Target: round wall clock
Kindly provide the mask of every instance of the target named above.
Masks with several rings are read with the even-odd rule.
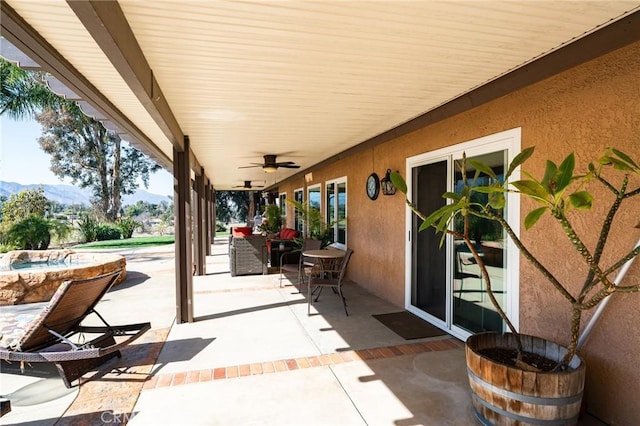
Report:
[[[368,197],[372,200],[377,199],[380,189],[380,180],[375,172],[369,175],[366,182],[366,190]]]

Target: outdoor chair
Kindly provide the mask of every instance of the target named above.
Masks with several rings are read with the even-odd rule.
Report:
[[[460,251],[456,250],[456,258],[454,274],[454,280],[460,280],[460,284],[459,297],[457,302],[458,306],[461,303],[464,292],[464,280],[469,278],[476,279],[480,279],[480,285],[481,301],[483,301],[484,297],[482,281],[482,276],[478,274],[464,271],[464,265],[470,265],[474,264],[473,258],[463,259],[461,255]]]
[[[342,288],[344,284],[346,275],[346,270],[350,259],[353,253],[353,249],[347,249],[343,258],[339,260],[337,259],[324,262],[323,266],[312,270],[308,280],[308,315],[310,315],[310,311],[313,295],[317,293],[314,301],[317,302],[319,298],[323,288],[328,287],[340,296],[346,315],[350,315],[347,310],[346,300],[344,296]]]
[[[232,237],[230,244],[230,273],[232,277],[240,275],[263,274],[267,274],[267,256],[266,237],[257,235],[242,237]]]
[[[306,274],[306,270],[314,266],[314,259],[313,259],[299,255],[296,263],[289,263],[281,262],[280,267],[280,283],[282,283],[283,275],[284,272],[294,272],[298,274],[298,279],[297,283],[298,291],[300,291],[303,283],[304,285],[304,278]],[[301,251],[310,250],[317,250],[321,248],[322,240],[307,238],[304,239]]]
[[[129,344],[150,329],[150,322],[120,326],[111,326],[95,311],[95,307],[120,275],[120,271],[91,278],[64,282],[57,290],[48,303],[39,304],[44,306],[39,312],[18,314],[9,307],[3,307],[0,317],[0,359],[25,363],[46,362],[55,364],[66,387],[70,388],[72,382],[111,358],[121,356],[119,349]],[[81,322],[91,313],[95,313],[105,326],[82,326]],[[84,343],[85,335],[98,335],[91,340]]]

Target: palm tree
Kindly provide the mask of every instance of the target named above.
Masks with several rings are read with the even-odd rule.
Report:
[[[51,156],[51,170],[57,177],[70,177],[73,184],[92,189],[94,196],[92,203],[109,221],[115,221],[121,208],[121,196],[134,193],[137,188],[139,178],[147,187],[149,174],[161,168],[133,147],[121,145],[120,135],[106,130],[101,122],[84,114],[76,102],[67,100],[50,91],[45,82],[46,73],[37,71],[24,70],[0,58],[0,115],[6,115],[14,119],[34,118],[43,126],[43,135],[39,139],[40,147]]]
[[[27,71],[15,66],[4,59],[0,58],[0,115],[7,115],[11,118],[18,120],[30,118],[34,118],[41,111],[47,109],[54,109],[58,108],[64,104],[72,104],[71,102],[65,101],[48,89],[44,83],[45,79],[45,72]]]

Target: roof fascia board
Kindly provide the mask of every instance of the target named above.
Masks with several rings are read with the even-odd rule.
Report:
[[[0,24],[2,35],[15,46],[62,82],[70,89],[107,117],[123,131],[132,137],[142,151],[166,169],[171,170],[172,160],[166,155],[134,124],[116,107],[71,64],[13,9],[4,1],[0,3],[2,17]]]
[[[67,3],[105,54],[162,131],[179,151],[184,151],[184,135],[172,111],[157,82],[141,48],[119,4],[115,1],[80,1],[68,0]]]

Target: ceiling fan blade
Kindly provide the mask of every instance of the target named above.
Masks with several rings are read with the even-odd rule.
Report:
[[[241,166],[237,167],[240,169],[245,168],[250,168],[263,167],[262,163],[257,165],[245,166]]]
[[[278,166],[293,165],[296,163],[292,161],[287,161],[285,162],[280,162],[276,163]]]
[[[278,164],[279,167],[286,168],[297,169],[301,167],[299,165],[291,164]]]

